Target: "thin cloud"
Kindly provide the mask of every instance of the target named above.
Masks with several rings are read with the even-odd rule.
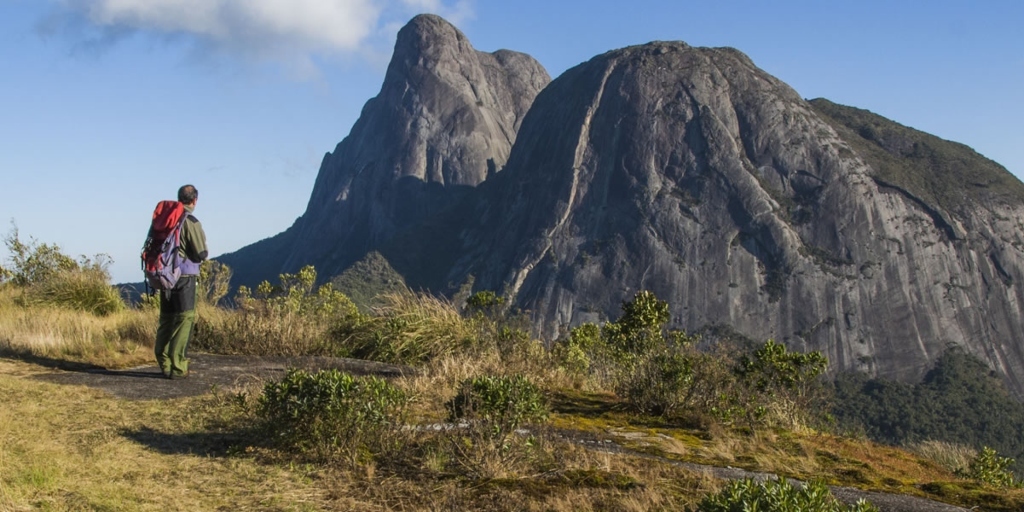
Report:
[[[341,56],[359,56],[382,51],[379,46],[395,24],[401,24],[419,12],[431,12],[444,16],[456,24],[472,16],[471,2],[467,0],[56,0],[52,14],[39,24],[40,32],[47,35],[62,35],[72,39],[76,48],[94,51],[117,44],[128,36],[143,34],[173,42],[185,40],[194,50],[279,62],[308,72],[319,59]]]

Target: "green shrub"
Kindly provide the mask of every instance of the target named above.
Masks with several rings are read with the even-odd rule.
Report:
[[[449,444],[454,460],[472,475],[485,478],[498,477],[512,472],[512,468],[529,458],[538,438],[532,435],[521,435],[517,432],[522,426],[543,421],[548,413],[546,402],[539,388],[523,375],[506,376],[485,376],[468,379],[461,383],[458,394],[448,405],[452,420],[466,420],[462,426],[448,433]]]
[[[15,226],[4,240],[10,254],[10,267],[0,269],[0,282],[9,282],[16,286],[25,288],[26,292],[20,299],[21,305],[47,305],[89,312],[99,316],[105,316],[123,310],[126,306],[118,290],[109,284],[109,274],[107,270],[111,261],[108,255],[99,254],[92,259],[83,256],[77,261],[63,253],[57,245],[40,244],[33,239],[26,243],[20,240],[18,231]]]
[[[845,506],[833,496],[826,485],[819,481],[812,482],[801,488],[797,488],[784,479],[777,481],[769,480],[758,482],[751,479],[733,481],[717,494],[705,498],[698,507],[699,512],[754,512],[758,511],[775,512],[878,512],[877,507],[863,500],[859,500],[855,505]]]
[[[985,446],[969,464],[966,470],[957,471],[958,476],[1002,488],[1015,487],[1020,486],[1010,468],[1016,463],[1012,458],[998,456],[994,449]]]
[[[617,394],[628,402],[632,409],[640,413],[659,416],[671,415],[681,406],[694,379],[693,359],[678,351],[668,349],[655,353],[646,355],[638,361],[633,370],[621,378],[616,387]]]
[[[668,303],[660,300],[651,292],[642,290],[636,293],[633,299],[622,306],[623,314],[617,321],[606,323],[602,329],[602,335],[615,352],[617,357],[625,363],[629,363],[638,358],[665,344],[663,327],[670,319]]]
[[[467,419],[482,420],[492,424],[499,434],[512,432],[524,424],[544,420],[547,415],[547,408],[543,395],[538,387],[522,374],[510,376],[484,376],[468,379],[461,384],[459,393],[450,404],[450,409],[453,419]]]
[[[561,366],[573,374],[594,376],[601,385],[615,386],[620,378],[632,374],[634,366],[647,358],[650,353],[659,351],[671,343],[663,328],[670,318],[667,303],[659,300],[650,291],[639,291],[632,300],[622,304],[623,315],[615,322],[607,322],[601,327],[591,323],[584,323],[572,329],[567,338],[556,341],[554,348],[555,356]]]
[[[603,358],[607,351],[606,345],[601,335],[600,327],[592,323],[584,323],[570,330],[569,337],[556,341],[553,348],[560,365],[568,371],[577,374],[586,374],[594,367],[596,362]]]
[[[729,350],[719,349],[713,354],[702,353],[695,348],[700,338],[681,331],[665,331],[665,325],[670,319],[668,304],[648,291],[641,291],[622,306],[623,313],[620,318],[601,327],[587,323],[573,328],[566,337],[555,342],[553,352],[558,364],[569,373],[595,379],[597,384],[614,390],[632,409],[640,413],[665,416],[677,414],[683,410],[700,420],[709,419],[728,423],[743,418],[753,425],[765,423],[802,423],[816,418],[810,409],[822,396],[822,388],[817,380],[828,364],[819,352],[804,353],[790,352],[782,345],[770,340],[750,354],[738,360]]]
[[[378,377],[356,377],[333,369],[312,373],[292,368],[280,382],[267,383],[257,404],[256,413],[263,427],[273,441],[285,447],[312,454],[321,459],[341,459],[354,464],[382,455],[394,453],[403,444],[402,435],[408,398],[404,392]]]
[[[504,297],[498,296],[494,291],[484,290],[475,293],[466,300],[466,308],[468,312],[475,314],[496,314],[500,308],[504,305],[506,301]]]
[[[788,351],[785,346],[769,339],[750,356],[743,356],[737,371],[741,377],[760,391],[771,394],[787,390],[793,390],[799,393],[805,392],[805,387],[817,377],[822,374],[827,366],[827,360],[818,352],[803,353]]]

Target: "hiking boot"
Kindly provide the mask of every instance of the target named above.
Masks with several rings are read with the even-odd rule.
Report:
[[[172,380],[182,380],[187,378],[188,377],[188,373],[171,373],[168,377]]]

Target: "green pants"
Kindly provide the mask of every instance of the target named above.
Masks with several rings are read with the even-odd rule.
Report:
[[[161,311],[155,346],[156,360],[165,376],[186,376],[188,372],[187,348],[193,332],[196,317],[195,310],[198,289],[195,276],[182,276],[174,289],[167,292],[161,292]]]

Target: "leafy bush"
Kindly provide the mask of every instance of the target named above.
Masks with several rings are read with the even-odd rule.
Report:
[[[521,426],[542,421],[547,417],[548,409],[541,391],[527,377],[520,375],[506,376],[485,376],[468,379],[462,382],[458,394],[448,405],[453,420],[467,420],[463,427],[449,432],[450,448],[455,460],[473,475],[488,478],[496,477],[510,472],[511,468],[527,459],[536,442],[535,436],[521,436],[516,433]]]
[[[817,394],[822,389],[817,379],[827,368],[827,360],[818,352],[801,353],[787,350],[785,346],[770,339],[751,354],[742,356],[735,370],[744,392],[741,399],[748,420],[757,422],[780,423],[793,425],[802,423],[810,411],[810,404],[817,398]]]
[[[702,353],[695,348],[700,338],[681,331],[666,331],[664,326],[670,319],[667,303],[657,299],[650,291],[639,291],[630,302],[623,303],[623,317],[602,327],[592,324],[583,324],[571,330],[569,336],[556,342],[553,351],[560,365],[571,374],[595,377],[600,385],[611,387],[634,411],[655,415],[672,415],[684,409],[696,419],[707,418],[728,423],[741,417],[752,424],[783,421],[793,423],[807,420],[811,404],[820,397],[820,385],[816,380],[828,364],[819,352],[803,353],[791,352],[771,339],[755,351],[737,361],[728,351],[720,350],[713,354]]]
[[[600,327],[592,323],[584,323],[570,330],[569,336],[555,343],[553,350],[562,367],[572,373],[579,374],[587,374],[594,366],[595,360],[604,358],[605,346]]]
[[[671,340],[666,338],[663,327],[669,320],[668,304],[657,299],[651,291],[640,291],[629,301],[622,304],[623,315],[615,322],[607,322],[601,327],[591,323],[584,323],[572,329],[568,337],[556,342],[554,348],[556,357],[568,372],[578,374],[589,374],[595,376],[601,384],[615,386],[618,378],[631,374],[634,366],[654,351],[662,350]]]
[[[356,377],[333,369],[311,373],[301,370],[291,369],[281,381],[266,384],[257,405],[256,414],[271,439],[288,448],[294,448],[322,459],[340,458],[354,464],[367,460],[377,455],[392,453],[402,445],[402,431],[408,399],[404,392],[378,377]]]
[[[958,476],[1002,488],[1021,486],[1010,469],[1015,463],[1014,459],[998,456],[994,449],[985,446],[969,464],[965,470],[957,471]]]
[[[100,254],[91,259],[84,256],[77,261],[61,252],[58,245],[40,244],[33,239],[26,243],[20,240],[17,228],[13,228],[4,241],[10,253],[11,267],[0,270],[0,282],[8,281],[27,290],[21,298],[22,305],[47,305],[89,312],[102,317],[126,309],[118,290],[109,284],[108,268],[110,257]]]
[[[512,432],[524,424],[544,420],[548,414],[544,398],[539,388],[523,375],[511,376],[482,376],[466,380],[461,384],[459,393],[451,403],[450,408],[453,419],[463,418],[481,420],[492,424],[499,435]]]
[[[878,512],[877,507],[861,499],[854,505],[848,507],[839,502],[831,493],[826,485],[819,481],[812,482],[801,488],[797,488],[784,479],[777,481],[769,480],[758,482],[751,479],[733,481],[717,494],[705,498],[698,507],[699,512],[743,512],[760,511],[783,512]]]
[[[670,319],[668,303],[660,300],[650,291],[638,291],[632,300],[623,304],[623,314],[617,321],[606,323],[602,330],[602,335],[615,352],[616,356],[624,362],[628,363],[665,344],[663,333],[663,327]]]
[[[634,370],[621,378],[617,386],[617,393],[628,401],[633,409],[644,414],[663,416],[674,414],[685,399],[687,389],[692,385],[694,377],[693,360],[679,351],[668,349],[657,353],[645,355],[636,365]]]
[[[494,291],[484,290],[475,293],[466,300],[466,309],[472,313],[489,314],[493,314],[505,304],[505,298],[497,295]]]

